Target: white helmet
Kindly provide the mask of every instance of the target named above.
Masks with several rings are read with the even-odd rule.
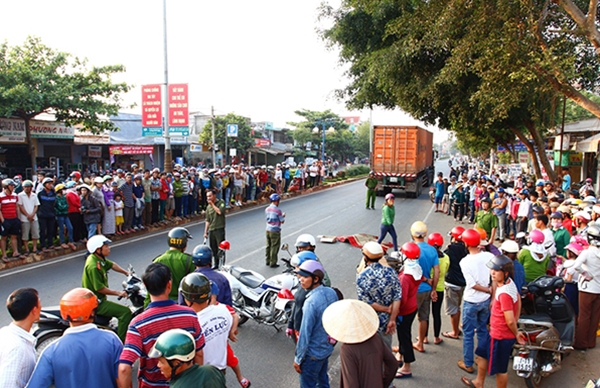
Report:
[[[88,241],[86,245],[88,252],[93,253],[99,248],[101,248],[103,245],[111,243],[112,241],[104,236],[105,235],[93,235]]]
[[[518,253],[519,251],[519,246],[517,242],[513,240],[506,240],[500,245],[500,250],[509,253]]]
[[[374,241],[370,241],[366,243],[365,243],[362,248],[362,253],[370,259],[375,260],[376,260],[380,259],[383,255],[384,254],[382,246],[378,243]]]
[[[295,243],[295,247],[297,248],[310,246],[315,247],[316,245],[316,241],[314,237],[310,234],[302,234],[300,235],[299,235]]]
[[[104,181],[102,177],[95,177],[94,179],[94,183],[104,183]]]

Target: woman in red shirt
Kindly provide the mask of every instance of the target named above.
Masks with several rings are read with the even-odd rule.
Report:
[[[67,201],[68,207],[68,217],[73,227],[73,240],[78,242],[82,240],[87,237],[87,232],[83,220],[83,216],[80,211],[81,206],[79,194],[76,189],[76,181],[68,181],[65,186],[67,188],[67,192],[65,196]]]
[[[402,245],[401,252],[405,259],[403,269],[399,275],[402,291],[402,296],[399,309],[397,316],[397,335],[399,343],[399,349],[403,363],[396,373],[396,378],[407,378],[412,377],[410,364],[415,361],[415,357],[412,342],[411,328],[417,312],[417,290],[419,285],[423,279],[422,269],[418,262],[420,254],[420,248],[415,242],[409,242]]]

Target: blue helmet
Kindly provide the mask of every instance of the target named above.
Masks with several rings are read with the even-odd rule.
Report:
[[[212,251],[209,246],[205,245],[206,244],[202,244],[195,247],[192,253],[192,258],[194,265],[199,266],[204,266],[212,264]]]
[[[280,200],[280,198],[279,194],[275,193],[273,194],[271,194],[269,198],[271,202],[275,202]]]
[[[300,266],[302,264],[306,261],[308,261],[312,260],[317,261],[317,257],[314,252],[310,251],[302,251],[292,256],[291,263],[291,264],[296,267]]]

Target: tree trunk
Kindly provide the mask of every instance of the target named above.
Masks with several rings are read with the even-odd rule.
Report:
[[[527,148],[530,155],[532,159],[532,163],[535,173],[536,177],[542,177],[542,175],[537,156],[534,147],[531,143],[525,136],[521,130],[515,127],[511,127],[513,131],[519,139]]]
[[[525,120],[525,125],[530,133],[534,142],[539,150],[539,159],[546,172],[548,176],[548,179],[552,182],[556,181],[557,175],[550,163],[548,159],[547,155],[545,151],[545,144],[543,139],[539,131],[536,126],[533,122],[529,120]]]

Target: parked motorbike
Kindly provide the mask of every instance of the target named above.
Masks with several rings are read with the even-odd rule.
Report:
[[[525,333],[527,341],[525,345],[515,344],[514,347],[517,351],[513,361],[513,368],[518,376],[524,378],[527,386],[531,388],[540,388],[542,378],[559,370],[564,356],[573,350],[573,345],[575,330],[575,317],[573,309],[566,297],[561,291],[564,285],[564,281],[561,277],[551,276],[541,276],[524,287],[525,294],[521,297],[534,302],[530,304],[533,310],[530,315],[521,315],[518,321],[519,330]]]
[[[38,355],[47,347],[62,336],[69,327],[69,323],[62,319],[59,306],[53,306],[42,309],[39,320],[32,327],[31,332],[37,340],[36,349]],[[146,297],[146,290],[141,278],[136,275],[133,267],[129,264],[128,269],[130,274],[122,284],[124,291],[126,291],[133,317],[139,315],[144,309],[144,301]],[[95,315],[94,324],[101,328],[109,329],[117,333],[117,319],[105,316]]]
[[[433,203],[435,202],[435,195],[436,191],[434,187],[430,187],[429,194],[430,201]]]
[[[258,272],[237,266],[223,266],[222,272],[227,278],[231,287],[233,307],[240,316],[239,325],[245,323],[248,319],[252,319],[259,323],[275,327],[276,331],[280,331],[280,327],[286,324],[290,316],[294,303],[294,294],[299,286],[299,280],[293,272],[294,269],[289,259],[282,259],[286,266],[283,273],[267,279]]]

